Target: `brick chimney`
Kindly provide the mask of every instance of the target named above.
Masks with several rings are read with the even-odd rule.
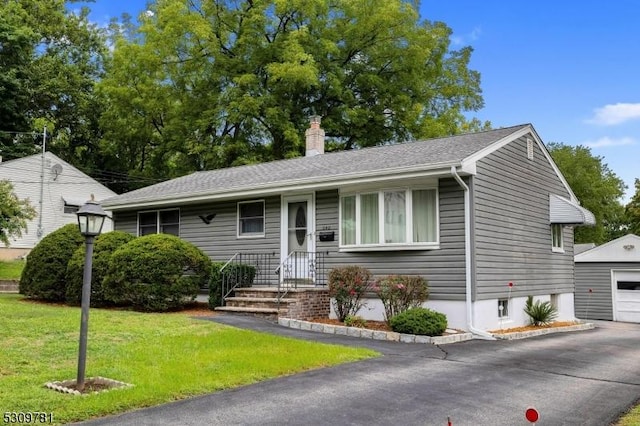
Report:
[[[306,154],[305,156],[309,157],[321,154],[324,154],[324,142],[325,132],[320,127],[321,116],[310,116],[310,128],[306,130],[305,134],[306,140]]]

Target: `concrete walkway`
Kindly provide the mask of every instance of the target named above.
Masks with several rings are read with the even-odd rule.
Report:
[[[380,351],[384,356],[377,358],[275,379],[252,385],[83,423],[87,425],[283,425],[447,425],[448,416],[454,425],[529,425],[524,416],[525,410],[532,405],[541,413],[537,425],[608,425],[640,398],[640,324],[597,322],[596,330],[557,334],[516,341],[470,341],[438,347],[430,345],[375,341],[289,329],[259,319],[221,315],[210,320],[242,328],[328,343],[367,347]]]

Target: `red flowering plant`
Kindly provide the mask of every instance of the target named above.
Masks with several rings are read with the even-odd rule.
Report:
[[[339,321],[344,321],[347,316],[355,316],[364,304],[362,299],[365,292],[369,290],[372,276],[371,272],[365,268],[357,266],[346,266],[331,270],[329,274],[329,294],[332,299],[334,309]]]
[[[392,275],[383,278],[377,281],[372,288],[382,302],[385,310],[385,320],[388,324],[394,316],[411,308],[420,307],[427,299],[429,294],[428,283],[425,279],[419,276],[396,275]]]

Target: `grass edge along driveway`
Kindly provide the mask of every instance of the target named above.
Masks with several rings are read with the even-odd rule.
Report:
[[[0,355],[0,412],[42,412],[51,414],[55,423],[73,422],[159,404],[304,371],[378,356],[375,351],[322,344],[242,330],[207,321],[197,320],[180,313],[154,314],[92,308],[90,313],[86,377],[101,376],[130,383],[135,387],[84,396],[67,395],[43,388],[48,381],[76,379],[80,309],[34,303],[19,295],[0,295],[0,341],[4,342]]]

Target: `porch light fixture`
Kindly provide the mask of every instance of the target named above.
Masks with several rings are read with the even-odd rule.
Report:
[[[93,194],[90,200],[85,203],[77,212],[78,225],[80,233],[85,237],[85,259],[83,277],[82,295],[81,304],[81,321],[76,390],[83,393],[85,382],[85,373],[87,342],[88,322],[91,287],[92,260],[94,240],[101,232],[105,218],[107,215],[99,204],[94,199]]]

